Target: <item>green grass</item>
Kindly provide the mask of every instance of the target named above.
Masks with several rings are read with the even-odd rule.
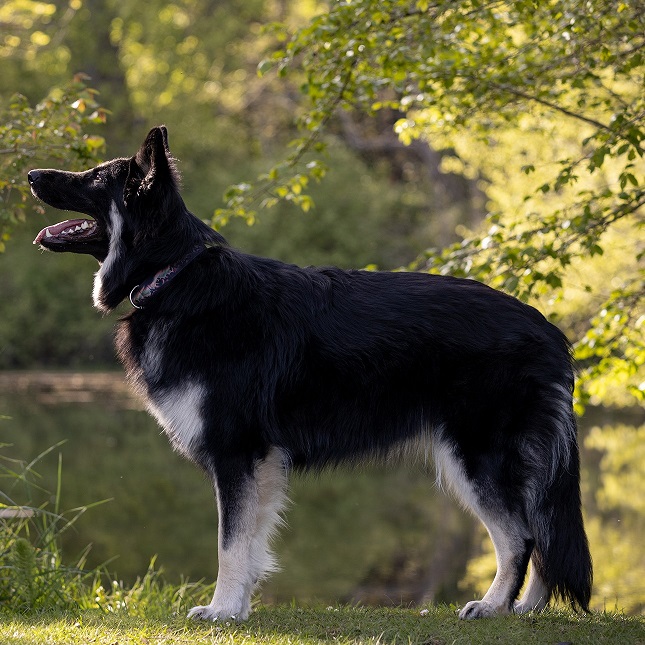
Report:
[[[0,644],[5,645],[41,645],[45,643],[67,644],[90,643],[101,645],[169,645],[173,644],[280,645],[332,643],[336,645],[366,643],[387,645],[397,643],[421,645],[515,643],[523,645],[536,644],[645,644],[645,618],[598,613],[584,616],[552,610],[536,616],[515,616],[475,621],[458,621],[453,607],[429,607],[424,616],[419,609],[396,609],[352,607],[324,608],[260,607],[246,623],[237,624],[232,622],[217,624],[189,621],[182,616],[169,615],[165,618],[134,617],[125,613],[88,610],[79,613],[63,612],[24,616],[0,614]]]

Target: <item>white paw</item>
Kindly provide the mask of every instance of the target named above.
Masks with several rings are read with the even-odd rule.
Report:
[[[483,601],[472,601],[466,604],[459,613],[459,618],[467,620],[482,618],[493,617],[503,613],[507,613],[509,612],[500,611],[490,604],[482,600]]]
[[[214,621],[237,621],[246,620],[250,613],[250,608],[242,608],[238,609],[232,608],[219,608],[216,606],[208,605],[206,606],[197,606],[192,608],[187,615],[187,618]]]

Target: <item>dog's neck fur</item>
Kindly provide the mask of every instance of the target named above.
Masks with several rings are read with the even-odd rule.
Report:
[[[177,250],[181,248],[186,249],[185,254],[150,277],[150,275],[160,264],[152,265],[149,273],[143,273],[128,258],[128,252],[122,239],[121,232],[124,225],[123,217],[117,204],[113,202],[110,209],[108,226],[110,241],[109,251],[99,270],[95,275],[93,293],[93,301],[96,308],[103,313],[109,313],[123,300],[130,296],[132,305],[141,309],[143,301],[148,299],[156,291],[168,282],[203,251],[208,247],[228,244],[222,236],[186,210],[183,216],[187,217],[188,233],[173,240]]]
[[[133,288],[129,297],[131,304],[138,309],[142,309],[146,301],[160,289],[177,276],[180,271],[206,250],[206,246],[200,244],[195,246],[192,250],[177,262],[159,271],[153,276]]]

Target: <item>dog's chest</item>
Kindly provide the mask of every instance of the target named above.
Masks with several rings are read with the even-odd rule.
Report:
[[[143,333],[128,322],[119,328],[117,335],[117,345],[118,353],[126,369],[128,378],[144,397],[149,411],[157,420],[168,436],[174,448],[183,455],[190,457],[194,454],[201,441],[204,427],[203,415],[206,387],[195,379],[178,378],[174,368],[174,362],[169,354],[169,337],[173,332],[173,323],[166,321],[156,321]]]
[[[148,395],[147,400],[147,407],[150,412],[164,429],[175,449],[186,456],[191,457],[197,449],[203,434],[203,409],[205,392],[202,386],[192,383],[188,383],[181,386],[158,391]]]

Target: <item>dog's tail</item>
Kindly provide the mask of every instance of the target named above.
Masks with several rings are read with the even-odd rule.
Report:
[[[546,587],[546,603],[552,596],[570,602],[572,606],[588,612],[592,586],[593,574],[592,560],[584,527],[581,506],[579,454],[577,440],[577,426],[572,407],[570,388],[557,387],[559,394],[550,417],[553,434],[546,432],[555,440],[556,448],[552,445],[550,450],[553,468],[546,481],[537,482],[538,493],[532,497],[527,514],[529,523],[535,542],[532,558],[532,565]]]

